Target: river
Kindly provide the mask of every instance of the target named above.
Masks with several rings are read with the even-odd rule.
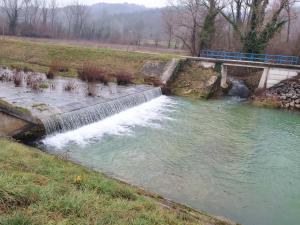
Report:
[[[162,96],[154,100],[101,121],[70,132],[50,136],[42,141],[50,153],[61,154],[67,153],[72,160],[105,173],[115,176],[130,183],[141,186],[150,191],[158,193],[167,198],[207,212],[213,214],[227,217],[244,225],[298,225],[300,220],[300,115],[296,113],[253,107],[234,98],[220,100],[202,101]]]

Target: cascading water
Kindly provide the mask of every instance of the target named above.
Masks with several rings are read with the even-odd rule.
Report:
[[[242,98],[248,98],[250,94],[250,90],[249,89],[245,84],[243,81],[232,78],[230,78],[231,86],[232,84],[231,88],[228,93],[229,96],[236,96]]]
[[[134,107],[158,97],[162,95],[161,88],[153,88],[153,89],[129,95],[116,99],[84,108],[66,113],[55,115],[45,118],[41,119],[44,125],[47,134],[51,134],[59,132],[65,132],[71,130],[76,129],[85,125],[91,124],[113,115],[121,112],[127,109]]]

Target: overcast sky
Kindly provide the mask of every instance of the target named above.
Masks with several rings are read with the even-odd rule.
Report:
[[[90,5],[93,4],[101,2],[112,3],[124,3],[124,2],[137,4],[141,5],[145,5],[147,7],[162,7],[166,5],[167,0],[79,0],[79,2]],[[56,0],[58,1],[60,5],[66,5],[71,3],[75,1],[73,0]]]

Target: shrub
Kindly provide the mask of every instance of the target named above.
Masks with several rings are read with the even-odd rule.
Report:
[[[148,84],[152,85],[156,87],[163,86],[163,84],[160,79],[160,78],[153,76],[148,76],[144,78],[144,81],[147,85]]]
[[[46,74],[47,79],[52,79],[50,80],[54,79],[55,75],[55,72],[50,69]]]
[[[16,87],[20,87],[22,84],[23,77],[23,73],[19,71],[15,71],[13,75],[13,81]]]
[[[37,74],[36,73],[32,73],[28,75],[27,75],[26,79],[26,83],[28,87],[30,87],[31,90],[36,91],[40,91],[41,87],[42,88],[46,86],[43,86],[43,78]]]
[[[78,87],[78,86],[75,80],[69,80],[64,86],[64,91],[68,91],[68,92],[76,90]]]
[[[65,62],[62,62],[62,60],[56,60],[58,59],[54,60],[51,63],[49,71],[52,71],[53,73],[60,72],[68,72],[69,70],[69,69]]]
[[[49,86],[50,90],[55,90],[57,85],[58,84],[54,81],[50,81],[52,82],[49,82]]]
[[[8,82],[12,81],[12,77],[11,77],[10,73],[9,73],[5,71],[3,72],[2,70],[2,73],[0,75],[0,81],[4,82]]]
[[[131,84],[133,79],[133,75],[130,73],[126,71],[121,71],[115,74],[116,80],[119,86],[120,85],[124,85]]]
[[[98,81],[103,83],[106,84],[110,81],[110,79],[105,70],[102,69],[97,66],[90,63],[84,63],[81,69],[78,70],[78,75],[81,80],[89,82],[93,82]]]
[[[92,83],[88,83],[87,88],[87,96],[96,97],[98,94],[98,88],[96,84]]]
[[[46,83],[42,83],[38,86],[43,89],[46,89],[50,86]]]

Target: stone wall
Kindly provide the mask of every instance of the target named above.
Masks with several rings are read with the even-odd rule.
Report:
[[[298,75],[299,76],[289,79],[285,80],[268,89],[267,89],[260,93],[258,93],[252,97],[253,103],[257,105],[270,106],[278,108],[281,108],[293,110],[300,110],[300,76]]]

